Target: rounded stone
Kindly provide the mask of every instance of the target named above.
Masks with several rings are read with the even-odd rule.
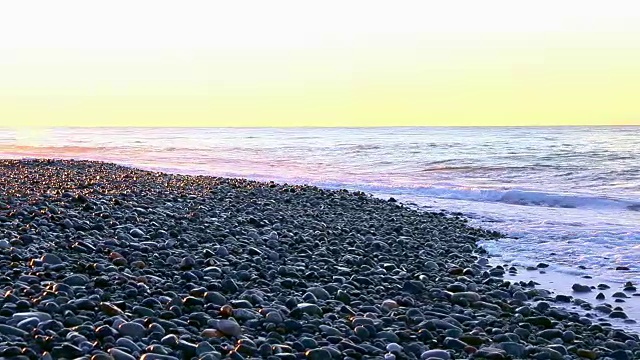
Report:
[[[312,360],[325,360],[332,359],[331,353],[327,350],[322,348],[317,348],[319,349],[314,349],[310,350],[305,353],[307,359]]]
[[[74,274],[65,278],[62,282],[67,285],[72,286],[82,286],[86,285],[90,281],[88,277],[82,274]]]
[[[390,343],[386,345],[386,350],[391,353],[396,352],[400,352],[404,349],[399,344],[395,343]]]
[[[222,319],[224,320],[218,320],[214,323],[214,327],[219,331],[224,334],[228,336],[241,336],[242,330],[240,326],[237,322],[230,320]]]
[[[108,349],[108,353],[112,356],[114,360],[135,360],[135,357],[120,350],[115,348]]]
[[[125,336],[129,336],[135,339],[139,339],[145,336],[147,330],[141,324],[133,322],[126,322],[119,325],[118,328],[119,333]]]
[[[436,350],[438,349],[434,350],[428,350],[422,353],[420,357],[421,360],[425,360],[431,358],[435,358],[443,360],[450,360],[451,358],[450,354],[446,351],[442,350]]]

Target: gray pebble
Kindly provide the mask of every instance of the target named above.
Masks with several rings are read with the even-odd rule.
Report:
[[[112,356],[114,360],[133,360],[137,359],[135,357],[120,350],[115,348],[108,349],[108,353]]]
[[[0,324],[0,334],[10,335],[19,337],[23,337],[29,334],[25,331],[15,327],[3,324]]]
[[[579,293],[590,292],[592,291],[590,287],[589,286],[576,283],[572,285],[572,290]]]
[[[526,351],[526,347],[518,343],[512,342],[504,342],[502,343],[496,345],[496,346],[503,350],[509,355],[517,359],[524,358]]]
[[[126,322],[118,325],[118,331],[124,336],[129,336],[135,339],[139,339],[145,336],[146,330],[142,325],[134,322]]]
[[[420,355],[421,360],[425,360],[431,358],[436,358],[444,360],[448,360],[452,357],[450,355],[447,351],[441,350],[428,350],[424,352]]]
[[[41,312],[18,312],[20,313],[15,313],[12,315],[12,319],[19,322],[20,321],[31,318],[35,318],[40,322],[52,319],[50,314]]]
[[[145,236],[144,232],[143,232],[139,229],[135,228],[131,230],[129,234],[130,235],[135,238],[141,238]]]
[[[306,290],[310,293],[314,295],[317,299],[324,300],[328,300],[332,297],[331,296],[326,290],[320,287],[313,287]]]
[[[213,327],[222,333],[228,336],[240,336],[242,332],[240,325],[234,321],[230,320],[218,320],[213,322]]]
[[[315,349],[309,350],[306,354],[306,358],[310,360],[327,360],[332,359],[331,353],[325,349],[321,348],[317,348],[319,349]]]
[[[117,340],[115,344],[120,347],[126,348],[132,352],[140,352],[141,350],[139,346],[134,342],[132,340],[123,337],[118,339]]]
[[[147,353],[147,354],[142,355],[139,360],[179,360],[179,358],[172,356],[168,355],[164,355],[151,353]]]
[[[82,274],[74,274],[65,278],[62,282],[67,285],[72,286],[85,286],[90,281],[88,277]]]

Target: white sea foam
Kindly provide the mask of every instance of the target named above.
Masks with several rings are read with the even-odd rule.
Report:
[[[423,187],[419,186],[413,187],[397,187],[353,184],[349,183],[319,183],[320,185],[331,188],[357,188],[363,191],[374,193],[409,195],[420,197],[483,202],[497,202],[517,205],[568,208],[579,208],[594,209],[605,208],[634,211],[640,210],[640,199],[620,199],[564,193],[556,193],[517,189],[502,190],[459,187],[451,187],[435,186]]]

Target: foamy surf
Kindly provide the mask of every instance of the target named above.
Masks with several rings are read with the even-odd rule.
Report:
[[[518,189],[509,189],[503,190],[457,187],[432,186],[398,187],[374,185],[364,185],[348,183],[319,183],[319,185],[331,188],[355,188],[373,193],[378,193],[404,195],[411,195],[443,199],[483,202],[496,202],[515,205],[566,208],[602,209],[640,211],[640,199],[619,199],[575,194],[546,192]]]

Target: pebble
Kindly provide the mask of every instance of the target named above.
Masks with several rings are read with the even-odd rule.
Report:
[[[208,303],[210,303],[218,305],[223,305],[227,303],[227,299],[225,296],[218,292],[214,291],[209,291],[204,294],[204,300]]]
[[[59,346],[54,346],[51,352],[53,357],[64,358],[77,358],[85,354],[84,353],[83,350],[76,346],[68,343],[63,343]]]
[[[454,302],[465,300],[469,302],[475,302],[480,301],[481,297],[478,293],[469,291],[464,291],[466,292],[461,292],[455,293],[451,295],[451,301]]]
[[[522,358],[524,358],[526,353],[526,349],[524,345],[514,342],[503,342],[499,344],[496,346],[507,354],[517,359]]]
[[[283,322],[284,320],[283,316],[277,311],[274,311],[267,313],[265,317],[265,321],[270,323],[279,324]]]
[[[114,360],[133,360],[137,359],[133,356],[115,348],[108,349],[108,353],[112,356]]]
[[[239,324],[234,321],[230,320],[218,320],[214,322],[215,329],[228,336],[233,336],[237,337],[241,335],[242,330]]]
[[[589,359],[594,360],[598,357],[598,354],[594,351],[586,349],[578,349],[576,352],[577,355],[581,357]]]
[[[494,359],[494,360],[501,359],[506,359],[506,353],[504,350],[497,348],[489,347],[487,347],[480,349],[473,355],[479,358]]]
[[[550,340],[563,337],[563,333],[561,330],[557,329],[547,329],[538,333],[537,336],[538,336],[544,339]]]
[[[18,312],[20,313],[15,313],[12,315],[12,319],[19,322],[26,319],[33,318],[37,319],[40,323],[41,322],[53,319],[52,318],[50,314],[41,312]]]
[[[434,358],[445,360],[447,360],[451,359],[451,358],[450,354],[446,351],[442,350],[429,350],[424,352],[420,355],[420,359],[423,360]]]
[[[619,319],[627,319],[628,317],[625,312],[621,311],[612,311],[609,315],[610,318]]]
[[[320,307],[315,304],[306,303],[302,303],[297,305],[296,309],[305,314],[315,316],[321,316],[323,313]]]
[[[80,274],[73,274],[63,279],[63,283],[67,285],[74,286],[83,286],[87,284],[90,280],[89,279],[86,275]]]
[[[399,353],[402,352],[403,348],[399,344],[395,343],[390,343],[386,345],[386,350],[391,353],[395,352]]]
[[[384,339],[390,342],[395,343],[399,342],[400,338],[394,333],[390,331],[380,331],[376,333],[376,337],[380,339]]]
[[[332,359],[331,353],[325,349],[324,348],[321,348],[317,349],[312,349],[306,352],[306,358],[310,360],[325,360]]]
[[[137,323],[133,322],[126,322],[119,325],[118,329],[119,333],[125,336],[129,336],[135,339],[139,339],[145,336],[146,330],[143,326]]]
[[[546,354],[550,360],[564,360],[563,355],[564,354],[550,347],[554,345],[552,345],[548,347],[544,347],[540,348],[540,352]],[[565,352],[566,354],[566,349]]]
[[[576,283],[572,285],[572,290],[579,293],[590,292],[592,291],[590,287],[589,286]]]
[[[179,360],[179,358],[174,356],[159,354],[149,353],[145,353],[147,354],[142,355],[139,360]]]
[[[468,345],[464,342],[458,339],[449,337],[446,337],[443,342],[444,347],[448,349],[460,350],[466,348]]]
[[[145,236],[144,232],[139,229],[135,228],[131,230],[129,234],[130,235],[135,238],[141,238]]]
[[[339,330],[333,327],[325,325],[319,325],[319,327],[318,327],[323,334],[329,336],[343,336],[342,332]],[[357,330],[356,333],[357,335]]]
[[[309,292],[313,294],[317,299],[324,300],[328,300],[332,297],[331,296],[326,290],[320,287],[313,287],[306,290]]]
[[[33,318],[28,318],[20,321],[16,326],[16,327],[25,331],[30,331],[34,328],[38,326],[41,322],[38,318],[32,317]]]
[[[27,332],[18,328],[8,325],[4,324],[0,324],[0,334],[9,335],[20,337],[24,337],[28,334]]]
[[[388,299],[382,302],[381,307],[387,310],[392,310],[398,308],[399,306],[396,301]]]
[[[134,342],[127,338],[123,337],[118,339],[117,338],[115,345],[125,348],[131,351],[132,352],[140,352],[141,350],[139,346]]]
[[[365,340],[369,338],[371,334],[370,333],[365,326],[357,326],[354,328],[354,332],[356,336],[363,340]],[[339,336],[342,334],[338,333],[337,336]]]

